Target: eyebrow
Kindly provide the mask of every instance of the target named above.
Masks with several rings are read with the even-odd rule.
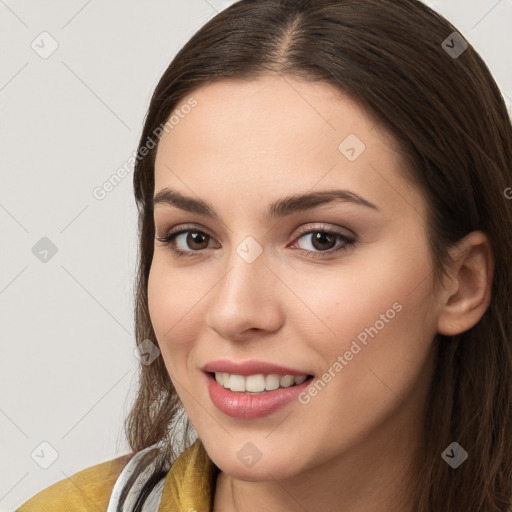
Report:
[[[332,189],[331,190],[319,191],[289,196],[281,198],[270,204],[265,214],[267,218],[272,219],[285,217],[299,212],[306,211],[325,204],[336,202],[350,203],[370,208],[379,211],[379,208],[374,204],[353,192],[348,190]],[[153,205],[164,204],[170,205],[189,212],[198,214],[215,219],[219,219],[219,217],[213,208],[206,202],[200,199],[185,196],[173,189],[165,188],[159,191],[153,198]]]

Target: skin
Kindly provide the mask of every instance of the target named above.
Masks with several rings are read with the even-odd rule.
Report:
[[[489,304],[493,264],[488,238],[482,232],[471,232],[453,252],[455,259],[444,288],[434,294],[432,268],[425,228],[427,205],[419,189],[406,179],[400,155],[392,149],[391,139],[354,101],[329,85],[273,76],[247,82],[221,81],[198,89],[192,94],[198,103],[159,143],[155,165],[155,192],[168,187],[211,204],[221,220],[190,213],[165,203],[154,206],[156,236],[186,223],[209,236],[198,245],[187,245],[186,234],[177,238],[175,246],[196,256],[175,257],[168,247],[156,240],[149,280],[148,297],[151,318],[166,367],[189,417],[212,460],[222,471],[217,481],[214,511],[336,511],[353,512],[413,510],[398,498],[421,435],[426,396],[434,365],[434,334],[457,334],[477,324]],[[278,363],[321,377],[366,327],[373,326],[397,301],[403,308],[355,355],[307,405],[294,401],[263,418],[248,420],[232,418],[219,411],[210,400],[200,367],[222,357],[238,361],[257,359]],[[334,202],[276,220],[264,219],[267,205],[284,196],[333,188],[348,189],[377,205],[378,211],[352,203]],[[298,231],[323,227],[357,239],[347,250],[331,251],[344,244],[339,238],[315,246],[310,235],[298,235]],[[254,237],[264,250],[254,262],[248,264],[235,250],[248,235]],[[367,148],[352,162],[337,147],[350,134],[356,134]],[[261,460],[247,468],[236,454],[249,441],[261,452]],[[332,252],[319,259],[300,250],[320,253]]]

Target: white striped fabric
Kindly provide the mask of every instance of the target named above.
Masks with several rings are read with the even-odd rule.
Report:
[[[141,460],[147,453],[160,447],[160,443],[157,443],[137,453],[133,456],[121,472],[114,486],[109,503],[108,507],[106,512],[132,512],[133,507],[139,495],[140,491],[155,469],[159,461],[159,457],[154,457],[150,463],[143,467]],[[160,504],[163,489],[165,482],[165,475],[154,487],[150,494],[146,499],[142,509],[145,512],[157,512]],[[129,490],[126,498],[121,508],[119,508],[121,494],[128,481],[134,474],[138,475]],[[163,470],[167,471],[170,469],[170,464],[166,463]]]

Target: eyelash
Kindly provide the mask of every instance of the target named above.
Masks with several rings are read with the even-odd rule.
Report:
[[[325,258],[340,250],[347,250],[356,243],[355,239],[349,237],[338,232],[331,230],[324,226],[315,228],[299,233],[294,241],[294,243],[302,237],[310,234],[319,232],[334,236],[345,242],[337,248],[324,251],[311,251],[302,249],[298,249],[302,254],[316,258]],[[184,233],[192,232],[199,233],[208,237],[213,238],[205,232],[196,228],[195,226],[185,226],[178,231],[170,231],[166,233],[161,237],[156,237],[157,240],[169,248],[174,255],[178,257],[189,257],[193,258],[199,256],[203,250],[199,251],[184,251],[176,249],[173,244],[176,237]]]

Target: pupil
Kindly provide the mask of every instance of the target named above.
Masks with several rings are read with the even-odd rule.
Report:
[[[189,247],[198,249],[202,249],[205,247],[194,247],[194,244],[201,243],[197,241],[201,238],[206,238],[207,235],[205,235],[195,232],[190,232],[187,238],[187,243]]]
[[[323,250],[333,248],[331,247],[323,247],[322,244],[323,239],[328,239],[327,244],[332,246],[332,244],[334,240],[334,236],[330,234],[323,232],[316,232],[316,234],[312,239],[312,243],[315,248],[319,250]],[[317,246],[319,241],[320,243],[320,247]]]

